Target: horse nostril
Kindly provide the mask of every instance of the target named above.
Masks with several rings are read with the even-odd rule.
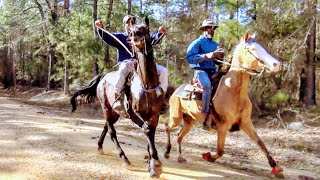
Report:
[[[277,63],[273,63],[273,67],[276,67],[277,65]]]

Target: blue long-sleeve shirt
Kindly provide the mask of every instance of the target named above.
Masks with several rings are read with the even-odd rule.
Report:
[[[212,52],[216,50],[219,44],[216,42],[212,40],[201,35],[198,39],[194,40],[188,47],[186,55],[186,58],[188,62],[191,69],[195,69],[206,70],[215,71],[216,69],[214,60],[204,60],[204,57],[206,53],[208,53]]]
[[[97,29],[99,36],[103,41],[109,45],[114,47],[117,48],[117,61],[120,62],[127,59],[131,59],[131,58],[130,54],[126,51],[124,47],[118,43],[115,39],[105,32],[99,29]],[[113,32],[109,32],[116,37],[130,50],[131,50],[131,46],[129,44],[127,40],[128,39],[128,35],[124,32],[118,32],[120,33]],[[150,35],[151,40],[155,42],[157,44],[159,43],[161,39],[160,38],[162,34],[159,32],[157,32]]]

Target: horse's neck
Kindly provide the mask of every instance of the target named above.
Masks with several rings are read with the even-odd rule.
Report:
[[[240,67],[240,58],[237,58],[235,55],[233,59],[232,58],[232,63],[230,68],[228,72],[225,76],[226,78],[224,79],[228,79],[229,78],[227,85],[229,90],[235,91],[241,94],[242,95],[247,95],[248,93],[248,85],[250,81],[250,75],[243,70],[244,69]]]
[[[158,86],[159,84],[158,74],[157,73],[156,66],[152,52],[149,53],[149,54],[145,56],[146,60],[144,61],[145,63],[140,67],[144,67],[140,70],[139,74],[143,84],[146,88],[154,88]]]

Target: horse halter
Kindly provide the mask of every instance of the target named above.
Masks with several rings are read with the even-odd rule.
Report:
[[[132,27],[132,30],[131,30],[129,39],[131,40],[132,50],[132,57],[134,57],[135,48],[142,50],[145,55],[149,55],[148,54],[152,49],[152,45],[150,42],[150,47],[148,50],[148,42],[150,41],[149,28],[143,25],[136,25]]]
[[[253,75],[261,76],[262,74],[268,66],[264,64],[266,63],[265,62],[251,51],[250,48],[246,47],[252,43],[256,42],[255,39],[256,38],[250,38],[245,44],[243,48],[250,53],[251,57],[252,56],[263,65],[262,68],[262,70],[258,71],[260,70],[253,68],[251,68],[239,67],[243,69],[243,71],[247,72],[248,74]]]

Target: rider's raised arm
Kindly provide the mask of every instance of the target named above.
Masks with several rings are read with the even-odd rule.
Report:
[[[159,44],[161,40],[164,36],[166,32],[166,29],[164,27],[160,26],[157,32],[154,33],[150,35],[150,37],[152,41],[153,44]]]
[[[123,34],[125,33],[121,33],[109,32],[108,33],[99,28],[97,28],[97,32],[99,36],[99,38],[103,40],[105,43],[118,49],[124,49],[122,45],[118,44],[120,43],[116,41],[110,34],[111,34],[117,38],[122,42],[127,37]]]

